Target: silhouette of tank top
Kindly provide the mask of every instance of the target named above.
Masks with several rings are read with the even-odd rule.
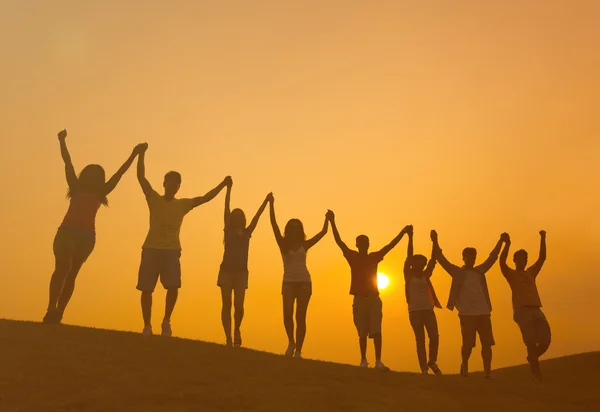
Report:
[[[306,265],[306,251],[304,247],[301,247],[296,250],[289,250],[282,253],[284,268],[283,282],[311,282],[311,277]]]
[[[225,228],[224,233],[224,253],[221,265],[221,271],[233,274],[244,273],[248,272],[248,256],[250,235],[246,229],[239,232],[234,229]]]
[[[97,212],[101,205],[101,198],[97,194],[87,193],[74,193],[70,200],[70,205],[61,225],[61,227],[64,227],[95,232],[95,221]]]

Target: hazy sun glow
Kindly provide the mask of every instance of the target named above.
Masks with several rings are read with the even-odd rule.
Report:
[[[377,280],[379,289],[384,289],[388,287],[390,283],[390,280],[388,276],[382,273],[378,273],[377,276]]]

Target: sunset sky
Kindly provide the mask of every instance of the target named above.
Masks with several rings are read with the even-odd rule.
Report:
[[[407,223],[415,226],[416,253],[430,254],[429,230],[436,228],[447,258],[458,264],[463,246],[476,246],[482,260],[505,230],[511,234],[514,249],[526,248],[535,260],[541,228],[548,231],[548,259],[537,283],[554,334],[549,357],[600,349],[600,253],[600,115],[600,4],[597,0],[413,1],[272,0],[86,1],[0,0],[1,124],[0,178],[4,194],[0,209],[2,272],[0,276],[0,318],[40,321],[46,310],[48,284],[53,268],[52,240],[67,208],[66,183],[56,133],[66,127],[68,142],[77,172],[88,163],[99,163],[113,174],[138,142],[148,142],[147,177],[158,190],[165,172],[174,168],[184,176],[180,197],[201,196],[228,175],[234,178],[232,204],[252,216],[268,192],[273,190],[281,226],[292,216],[302,219],[309,236],[319,231],[327,208],[335,210],[342,238],[351,246],[357,234],[369,234],[374,250],[388,243]],[[132,168],[98,214],[96,248],[80,274],[64,323],[140,332],[143,326],[136,283],[141,247],[148,228],[148,209]],[[175,336],[225,343],[220,322],[220,294],[216,281],[223,250],[223,195],[187,215],[182,232],[183,288],[172,321]],[[313,282],[305,357],[355,364],[360,361],[356,331],[352,322],[349,268],[330,233],[307,256]],[[280,353],[288,346],[281,315],[282,262],[266,214],[251,239],[250,278],[243,332],[246,347]],[[395,370],[418,371],[413,332],[409,324],[401,271],[408,243],[404,239],[379,267],[392,281],[382,295],[384,306],[384,361]],[[525,351],[512,314],[509,288],[496,265],[488,274],[496,339],[495,367],[525,363]],[[460,335],[457,313],[437,311],[441,337],[440,367],[447,372],[458,372]],[[447,300],[451,278],[439,266],[432,279],[442,302]],[[164,311],[164,291],[158,287],[152,320],[157,330]],[[481,369],[480,356],[473,356],[473,369]]]

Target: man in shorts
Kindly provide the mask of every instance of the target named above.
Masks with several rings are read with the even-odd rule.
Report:
[[[137,289],[142,292],[141,303],[144,323],[143,336],[152,336],[151,316],[152,302],[152,295],[159,278],[163,287],[167,290],[165,314],[162,324],[162,336],[172,336],[170,320],[178,295],[178,290],[181,286],[181,269],[180,265],[181,247],[179,236],[184,217],[189,212],[196,207],[208,202],[218,195],[221,190],[231,183],[231,177],[227,177],[216,187],[203,196],[190,199],[175,199],[181,184],[181,175],[177,172],[171,171],[165,175],[163,184],[164,190],[164,195],[158,194],[152,187],[145,176],[145,153],[147,149],[147,145],[142,150],[138,159],[137,174],[138,180],[145,195],[150,213],[150,226],[148,234],[142,248],[142,257],[138,277]]]
[[[497,261],[503,243],[509,240],[508,234],[504,233],[486,261],[480,265],[475,266],[477,251],[473,248],[465,248],[462,253],[464,264],[461,268],[451,264],[443,254],[438,242],[438,236],[436,231],[432,231],[431,236],[436,252],[437,260],[444,269],[452,278],[450,294],[447,308],[451,310],[458,309],[462,336],[462,347],[461,351],[462,361],[460,372],[462,377],[468,377],[468,364],[478,334],[482,348],[482,356],[484,368],[484,378],[491,379],[492,348],[495,344],[492,327],[491,318],[492,307],[489,292],[485,275]]]
[[[376,357],[375,369],[387,371],[390,369],[381,362],[382,349],[382,303],[379,293],[377,279],[378,265],[384,258],[400,241],[405,234],[412,230],[412,226],[406,226],[389,244],[379,251],[368,253],[370,244],[369,239],[366,235],[361,235],[356,238],[356,246],[359,251],[351,250],[341,239],[335,221],[335,214],[329,210],[328,217],[331,224],[335,240],[342,251],[351,268],[351,281],[350,294],[354,296],[353,305],[353,311],[354,323],[358,331],[361,356],[360,367],[369,368],[366,354],[367,350],[367,339],[371,338],[374,342]]]
[[[507,280],[512,290],[512,302],[514,310],[514,319],[521,331],[523,340],[527,349],[528,361],[535,380],[542,380],[542,375],[539,363],[539,359],[549,348],[551,341],[551,330],[548,322],[541,309],[542,305],[536,284],[536,279],[544,264],[546,257],[546,231],[540,231],[540,250],[538,260],[527,269],[528,255],[524,249],[515,252],[513,259],[517,269],[510,268],[507,264],[507,260],[511,243],[509,239],[504,248],[500,257],[500,265],[502,273]]]

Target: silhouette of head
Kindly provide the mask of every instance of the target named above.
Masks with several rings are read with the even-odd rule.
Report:
[[[289,220],[286,225],[284,231],[284,240],[286,248],[296,247],[300,247],[302,245],[306,238],[302,222],[298,219],[293,218]]]
[[[409,261],[409,265],[412,272],[418,275],[423,273],[425,268],[427,265],[428,261],[426,257],[418,254],[411,257]]]
[[[464,249],[462,254],[464,263],[466,268],[473,268],[475,265],[476,260],[477,256],[477,252],[475,248],[469,247]]]
[[[370,246],[370,241],[367,235],[359,235],[356,239],[356,246],[360,254],[361,253],[368,253],[368,250]]]
[[[88,193],[97,194],[102,197],[102,204],[107,205],[108,202],[105,196],[105,192],[106,178],[104,169],[100,165],[94,164],[90,164],[83,169],[79,175],[77,181],[77,186],[74,188],[69,188],[68,197],[72,197],[76,193]]]
[[[165,175],[164,179],[163,186],[165,190],[165,195],[170,196],[175,196],[179,189],[181,185],[182,178],[180,173],[174,171],[170,171]]]
[[[528,261],[528,253],[524,250],[522,249],[515,252],[513,258],[517,270],[523,270],[526,268]]]
[[[229,219],[229,224],[231,228],[236,229],[245,229],[246,227],[246,218],[245,214],[242,209],[237,208],[232,210]]]

